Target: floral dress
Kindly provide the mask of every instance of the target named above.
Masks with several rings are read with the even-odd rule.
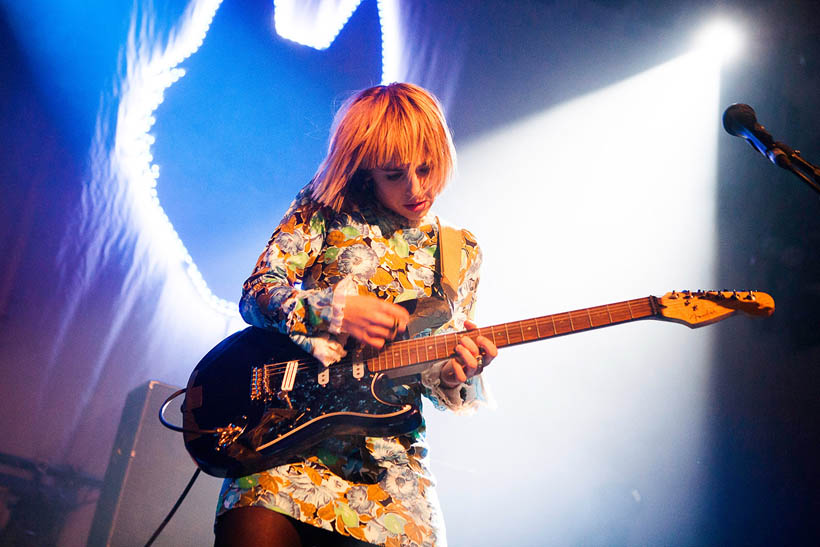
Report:
[[[343,311],[341,303],[345,294],[372,294],[393,303],[412,302],[425,312],[414,314],[408,329],[414,337],[462,330],[465,319],[472,318],[481,254],[473,235],[462,229],[461,269],[456,298],[451,302],[442,296],[436,268],[438,253],[438,230],[435,216],[428,214],[417,227],[374,202],[339,213],[315,205],[304,189],[296,198],[264,250],[251,277],[245,283],[239,311],[249,324],[286,333],[301,347],[329,366],[344,354],[345,335],[339,332]],[[333,436],[310,449],[303,460],[237,479],[226,479],[219,497],[217,516],[235,507],[262,506],[315,526],[372,543],[390,546],[446,546],[445,532],[427,456],[424,422],[415,431],[392,437]],[[392,389],[418,406],[425,395],[437,408],[469,413],[486,397],[480,375],[450,390],[439,385],[439,372],[444,362],[435,363],[411,380]]]

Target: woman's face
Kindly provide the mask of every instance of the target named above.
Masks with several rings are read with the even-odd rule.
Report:
[[[371,170],[376,195],[382,205],[413,222],[418,222],[425,216],[432,206],[435,197],[432,193],[428,179],[431,173],[431,168],[425,163],[418,165],[388,166]]]

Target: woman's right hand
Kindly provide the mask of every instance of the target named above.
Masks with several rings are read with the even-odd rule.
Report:
[[[406,330],[409,319],[409,312],[399,305],[384,301],[374,296],[349,295],[345,297],[341,331],[348,334],[363,343],[378,349],[382,348],[387,341],[394,339],[396,335]]]

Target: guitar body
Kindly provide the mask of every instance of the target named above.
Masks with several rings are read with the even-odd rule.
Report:
[[[421,413],[417,406],[396,400],[390,388],[393,383],[382,374],[373,374],[362,364],[338,363],[326,368],[282,334],[250,327],[228,337],[210,351],[195,368],[189,380],[182,409],[185,446],[199,467],[208,474],[220,477],[240,477],[299,459],[311,446],[332,435],[390,436],[415,430],[421,423]]]

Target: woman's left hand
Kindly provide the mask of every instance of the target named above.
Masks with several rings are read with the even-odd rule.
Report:
[[[453,388],[479,373],[490,364],[497,355],[498,351],[496,345],[490,340],[483,336],[477,336],[474,341],[470,336],[461,336],[455,348],[455,356],[448,361],[442,368],[440,374],[441,384],[447,388]],[[465,321],[464,327],[469,331],[476,330],[477,326],[472,321]]]

